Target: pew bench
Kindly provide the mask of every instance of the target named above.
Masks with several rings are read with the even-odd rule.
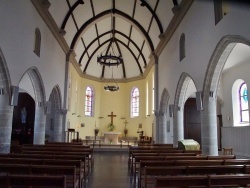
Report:
[[[174,176],[156,177],[155,179],[155,183],[154,187],[157,188],[176,187],[188,187],[193,186],[206,187],[210,188],[211,187],[250,187],[250,174],[239,174],[237,175],[208,175],[184,176]]]
[[[156,176],[174,176],[187,175],[185,176],[194,175],[212,175],[217,174],[215,175],[232,174],[245,174],[250,171],[250,166],[248,165],[220,165],[218,166],[175,166],[155,167],[145,167],[144,170],[143,176],[139,179],[138,183],[138,187],[147,188],[148,186],[150,187],[156,183],[154,181]]]
[[[66,177],[64,176],[48,176],[28,175],[16,175],[0,174],[0,187],[8,188],[11,187],[15,188],[26,187],[30,187],[49,188],[66,188]]]
[[[15,175],[36,175],[55,176],[65,176],[66,178],[66,182],[67,188],[79,188],[79,181],[80,181],[76,175],[76,170],[75,166],[62,166],[42,165],[37,165],[17,164],[0,164],[0,171],[3,173]]]
[[[82,187],[80,186],[84,180],[85,182],[86,180],[86,174],[83,169],[83,165],[81,160],[74,160],[56,159],[43,159],[25,158],[6,158],[0,157],[0,164],[19,164],[38,165],[44,165],[63,166],[71,166],[76,168],[76,175],[79,180],[79,187]]]

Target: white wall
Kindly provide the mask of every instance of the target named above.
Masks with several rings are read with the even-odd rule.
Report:
[[[59,85],[63,97],[65,70],[65,54],[55,39],[51,32],[45,24],[37,11],[31,2],[26,0],[4,0],[0,2],[0,48],[2,49],[10,74],[12,85],[18,85],[22,77],[30,67],[36,67],[40,74],[45,88],[46,96],[46,100],[48,100],[50,93],[55,85]],[[35,28],[39,28],[41,33],[41,51],[40,58],[34,54]],[[32,93],[32,88],[28,87],[24,88],[27,92]]]
[[[236,80],[241,79],[245,81],[249,90],[250,84],[250,76],[249,72],[250,68],[250,61],[248,61],[244,63],[234,67],[223,73],[222,78],[221,84],[223,85],[223,93],[224,99],[223,97],[224,104],[222,108],[222,114],[223,122],[223,126],[230,126],[230,127],[234,126],[233,112],[232,97],[232,89],[233,85]],[[230,117],[230,120],[228,120],[228,117]]]

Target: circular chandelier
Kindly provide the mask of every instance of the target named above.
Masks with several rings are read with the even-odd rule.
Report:
[[[119,91],[119,86],[115,81],[113,77],[113,66],[112,68],[112,76],[105,86],[104,85],[104,90],[110,92],[114,92]]]
[[[116,54],[111,54],[111,53],[108,55],[102,55],[102,54],[99,56],[97,56],[97,62],[101,64],[101,65],[108,66],[117,66],[123,63],[123,59],[121,55],[119,56],[114,55]]]
[[[117,50],[118,52],[116,53],[114,47],[113,48],[114,43],[116,43],[115,39],[115,35],[114,24],[115,23],[113,14],[112,10],[113,10],[111,7],[111,27],[110,38],[110,42],[109,44],[100,55],[97,56],[97,63],[100,63],[100,65],[107,66],[117,66],[123,63],[123,60],[122,55],[121,55],[118,50]],[[118,46],[117,45],[117,49],[118,49]],[[119,56],[117,54],[120,54]]]

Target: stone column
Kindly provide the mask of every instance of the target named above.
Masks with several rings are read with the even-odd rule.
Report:
[[[9,153],[10,151],[11,138],[12,128],[13,110],[13,106],[10,106],[9,103],[9,96],[7,95],[0,95],[0,125],[1,129],[0,134],[0,153]]]
[[[155,96],[154,100],[155,100],[154,102],[155,116],[153,132],[153,139],[157,144],[159,141],[159,79],[158,62],[158,58],[156,54],[154,52],[153,54],[155,67],[154,80],[154,98]]]
[[[217,124],[216,105],[216,99],[213,97],[209,97],[208,102],[207,104],[204,104],[203,109],[201,112],[201,137],[202,141],[201,142],[202,150],[202,154],[204,155],[208,155],[217,156],[218,154],[218,145],[217,128]]]
[[[184,128],[183,122],[184,118],[183,120],[183,110],[179,109],[175,110],[175,112],[176,112],[174,117],[173,134],[174,138],[173,139],[173,145],[174,147],[178,147],[178,142],[179,140],[183,140],[184,138],[184,130],[183,126]]]
[[[45,127],[46,117],[44,113],[44,110],[42,106],[37,105],[36,108],[35,120],[34,125],[34,135],[33,144],[38,144],[43,145],[45,142]]]
[[[64,133],[63,135],[62,122],[62,115],[60,111],[58,110],[56,110],[56,112],[54,120],[54,130],[53,141],[56,142],[61,142],[63,141],[63,137]]]
[[[166,143],[167,143],[167,117],[165,113],[162,113],[162,114],[159,119],[159,143],[163,144]]]

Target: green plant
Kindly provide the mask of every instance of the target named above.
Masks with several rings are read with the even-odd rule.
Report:
[[[107,126],[109,131],[114,131],[115,129],[115,125],[111,123],[109,123],[108,126]]]

